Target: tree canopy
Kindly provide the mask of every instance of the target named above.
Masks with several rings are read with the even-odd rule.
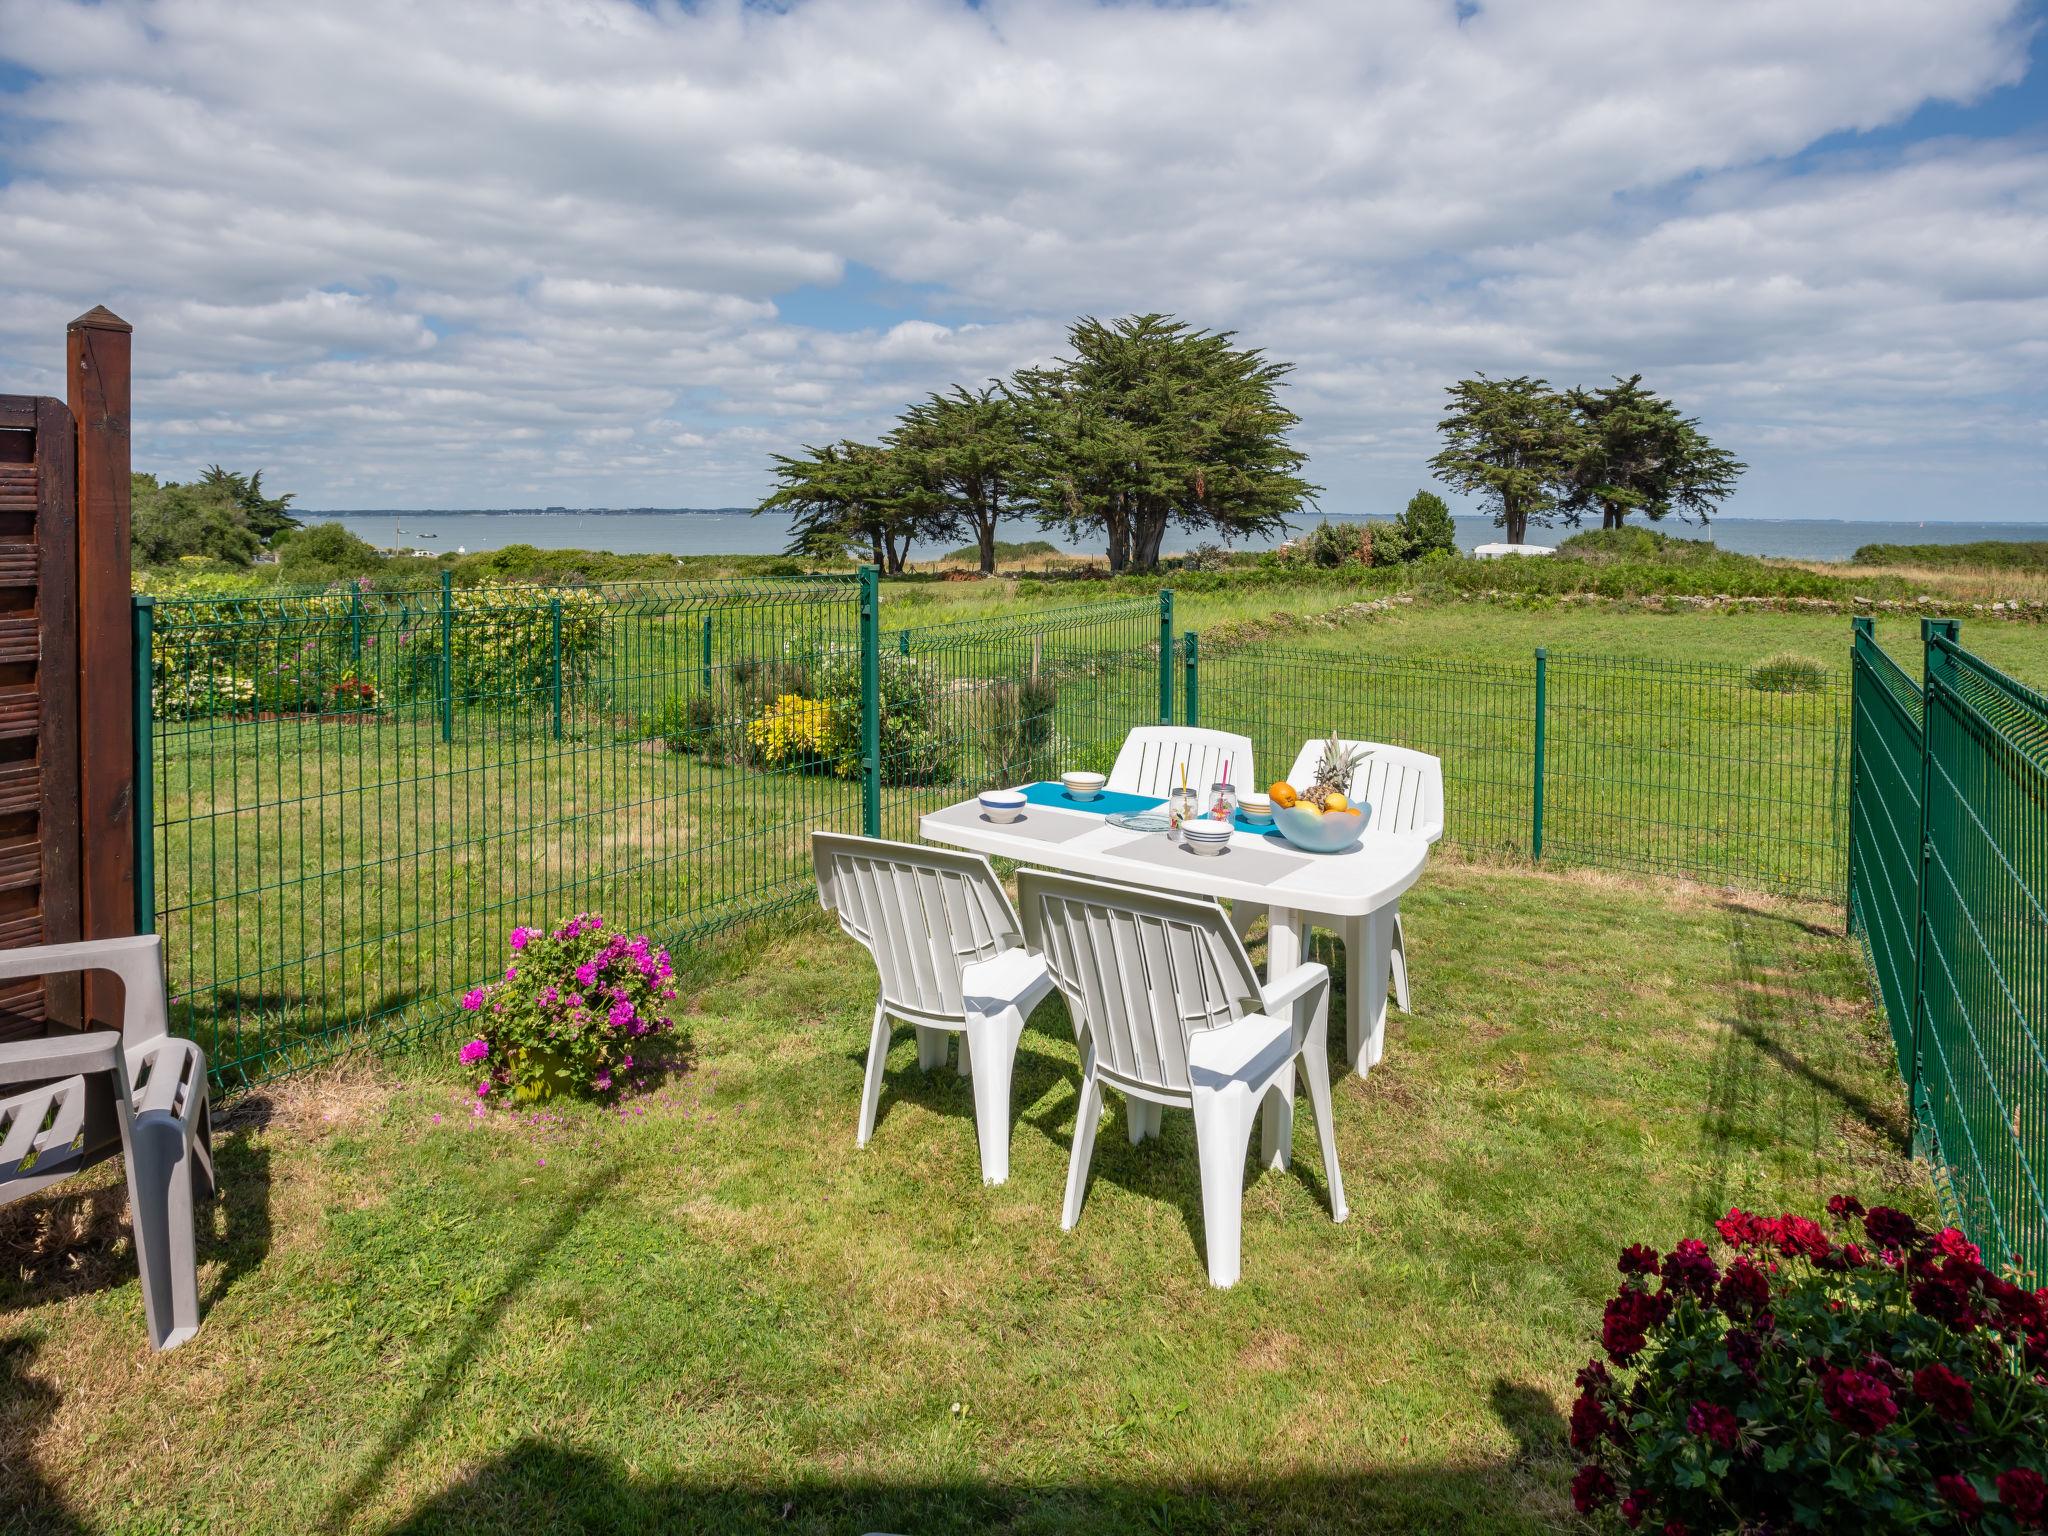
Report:
[[[1597,508],[1604,528],[1620,528],[1634,510],[1655,521],[1673,512],[1706,522],[1748,467],[1707,438],[1696,419],[1683,416],[1671,401],[1643,388],[1638,374],[1598,389],[1555,390],[1542,378],[1491,379],[1482,373],[1449,386],[1450,410],[1438,426],[1445,446],[1430,462],[1441,481],[1488,504],[1511,542],[1524,543],[1530,524],[1547,525],[1557,516],[1573,526]]]
[[[1024,410],[1030,469],[1024,495],[1044,526],[1105,533],[1111,570],[1157,571],[1164,534],[1170,525],[1220,532],[1226,539],[1277,530],[1320,489],[1295,473],[1306,461],[1287,436],[1300,419],[1279,403],[1278,389],[1292,365],[1267,361],[1260,350],[1235,347],[1233,333],[1196,330],[1169,316],[1150,314],[1106,322],[1079,319],[1068,334],[1073,355],[1048,368],[1020,372],[1009,389]]]
[[[267,496],[262,489],[262,470],[244,476],[215,465],[193,482],[159,481],[155,475],[138,473],[131,476],[131,558],[136,565],[159,565],[182,559],[212,560],[234,566],[246,566],[281,533],[300,526],[286,511],[293,495]]]
[[[1437,426],[1446,446],[1429,462],[1440,481],[1487,504],[1511,543],[1525,543],[1530,523],[1547,524],[1561,501],[1577,447],[1578,427],[1567,401],[1543,379],[1527,376],[1495,380],[1481,373],[1447,387],[1451,408]]]
[[[1173,526],[1217,532],[1227,539],[1276,530],[1318,490],[1297,473],[1305,460],[1288,439],[1299,419],[1279,403],[1278,388],[1291,367],[1235,345],[1233,333],[1197,330],[1169,316],[1150,314],[1106,322],[1083,317],[1069,331],[1070,357],[977,388],[959,386],[907,408],[881,445],[841,444],[774,459],[778,488],[758,509],[796,512],[791,552],[840,554],[864,546],[885,569],[898,570],[911,539],[972,534],[983,573],[994,571],[1000,522],[1033,515],[1041,527],[1105,537],[1112,570],[1157,571],[1164,534]]]
[[[886,446],[844,440],[819,447],[806,447],[800,456],[774,455],[777,489],[755,511],[790,511],[794,517],[787,552],[825,559],[868,558],[886,572],[899,574],[914,537],[932,535],[943,524],[937,496],[908,472],[908,463]]]
[[[1720,502],[1727,498],[1747,466],[1706,438],[1696,419],[1682,416],[1673,402],[1641,387],[1641,374],[1596,390],[1573,389],[1566,397],[1578,421],[1580,436],[1564,504],[1575,523],[1580,513],[1598,508],[1604,528],[1620,528],[1633,510],[1655,521],[1673,512],[1705,523]]]

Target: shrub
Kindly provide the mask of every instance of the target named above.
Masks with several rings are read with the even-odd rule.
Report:
[[[942,729],[942,683],[936,669],[922,660],[886,651],[879,656],[881,781],[894,786],[930,784],[950,778],[959,755],[955,744]],[[857,780],[861,761],[861,663],[857,650],[839,649],[827,653],[813,669],[816,696],[831,705],[828,751],[835,775]]]
[[[1055,723],[1057,686],[1050,678],[1034,677],[1020,681],[1001,680],[992,685],[984,739],[987,756],[986,782],[997,787],[1049,780],[1060,770]]]
[[[1827,686],[1829,674],[1825,664],[1788,652],[1771,656],[1752,665],[1746,675],[1751,687],[1760,691],[1783,693],[1820,692]]]
[[[607,932],[602,918],[585,912],[550,931],[521,927],[512,932],[510,959],[502,979],[472,990],[461,1001],[477,1030],[461,1051],[462,1064],[481,1071],[475,1090],[480,1105],[496,1093],[525,1104],[566,1092],[601,1093],[616,1089],[645,1057],[651,1038],[672,1030],[673,973],[669,955],[643,937]]]
[[[1221,545],[1211,542],[1204,542],[1182,558],[1181,569],[1190,572],[1219,572],[1228,568],[1231,562],[1229,552]]]
[[[583,588],[495,584],[455,590],[452,595],[453,619],[449,627],[451,685],[458,698],[473,700],[535,694],[552,689],[557,659],[554,602],[560,602],[559,661],[563,688],[589,692],[611,644],[611,612],[602,595]],[[417,697],[438,697],[441,684],[442,622],[437,599],[411,611],[400,630],[401,668],[408,692]]]
[[[1415,557],[1406,533],[1398,520],[1369,520],[1364,526],[1365,550],[1368,564],[1376,567],[1402,564]]]
[[[1308,532],[1296,547],[1302,559],[1318,567],[1331,568],[1353,563],[1369,563],[1369,535],[1358,525],[1335,525],[1325,520]]]
[[[832,710],[829,703],[793,693],[781,694],[746,725],[746,740],[755,758],[766,767],[809,766],[822,762],[829,742]]]
[[[1887,1532],[1963,1526],[1988,1533],[2041,1529],[2048,1481],[2048,1289],[2033,1292],[1995,1274],[1952,1227],[1930,1237],[1903,1213],[1837,1196],[1828,1209],[1843,1230],[1832,1237],[1817,1221],[1791,1214],[1765,1219],[1734,1209],[1715,1226],[1734,1256],[1718,1264],[1705,1242],[1688,1238],[1665,1256],[1639,1244],[1621,1254],[1621,1290],[1606,1306],[1602,1335],[1605,1354],[1582,1369],[1569,1425],[1572,1444],[1586,1459],[1572,1485],[1581,1512],[1610,1509],[1627,1526],[1682,1533],[1789,1531],[1824,1527]]]
[[[1407,552],[1404,558],[1411,561],[1428,558],[1438,554],[1454,556],[1459,553],[1455,522],[1448,506],[1441,497],[1427,490],[1418,490],[1397,519],[1406,541]]]

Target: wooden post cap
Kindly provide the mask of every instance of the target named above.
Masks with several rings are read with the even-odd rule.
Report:
[[[67,327],[67,332],[88,329],[124,332],[132,332],[133,327],[103,305],[98,305],[91,310],[71,321]]]

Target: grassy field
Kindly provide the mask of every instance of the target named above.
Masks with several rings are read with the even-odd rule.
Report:
[[[1735,1203],[1810,1210],[1840,1188],[1926,1212],[1932,1195],[1901,1155],[1902,1113],[1888,1046],[1832,912],[1631,879],[1503,871],[1439,860],[1407,902],[1417,1012],[1394,1018],[1385,1065],[1339,1086],[1336,1130],[1354,1216],[1330,1224],[1312,1126],[1298,1121],[1295,1168],[1248,1184],[1243,1284],[1225,1293],[1205,1285],[1191,1128],[1170,1115],[1163,1142],[1130,1149],[1111,1109],[1081,1226],[1062,1235],[1056,1217],[1078,1081],[1071,1035],[1056,1000],[1039,1012],[1019,1058],[1011,1183],[979,1186],[966,1082],[917,1070],[910,1031],[898,1032],[874,1143],[856,1153],[853,1124],[873,976],[867,958],[814,915],[740,933],[688,956],[688,1066],[630,1105],[475,1121],[442,1058],[302,1078],[237,1102],[219,1148],[225,1192],[202,1243],[205,1328],[174,1356],[148,1354],[112,1169],[69,1194],[0,1211],[0,1531],[91,1532],[1085,1532],[1555,1531],[1570,1523],[1562,1417],[1625,1241],[1673,1242]]]
[[[156,887],[184,1022],[224,1073],[259,1075],[368,1035],[428,1026],[501,961],[509,928],[590,906],[679,938],[766,906],[805,899],[811,827],[857,824],[857,787],[817,773],[761,771],[664,750],[645,722],[666,704],[702,695],[708,618],[712,689],[728,688],[746,661],[849,644],[850,599],[796,600],[785,594],[756,608],[618,596],[598,673],[564,689],[558,734],[551,690],[513,672],[461,693],[447,742],[405,647],[406,616],[374,620],[354,648],[386,699],[382,714],[169,720],[158,730]],[[1472,850],[1529,852],[1533,845],[1534,649],[1548,647],[1545,856],[1823,896],[1841,888],[1847,620],[1842,615],[1396,600],[1368,585],[1243,583],[1184,595],[1176,626],[1201,635],[1200,720],[1253,737],[1261,783],[1284,772],[1304,736],[1329,730],[1418,746],[1445,759],[1451,839]],[[1059,696],[1027,776],[1107,763],[1128,727],[1158,718],[1156,597],[1072,581],[1010,598],[1012,582],[889,583],[882,620],[885,653],[906,642],[945,680],[938,728],[947,767],[930,782],[885,792],[885,831],[913,836],[917,814],[1015,772],[999,745],[1004,688],[1042,668]],[[1965,641],[2025,679],[2048,676],[2048,631],[2027,622],[1966,622]],[[348,617],[330,615],[310,629],[277,620],[251,643],[266,656],[313,642],[347,660]],[[1750,686],[1745,669],[1785,652],[1828,668],[1818,692],[1782,693]],[[1913,620],[1886,616],[1879,637],[1910,663],[1918,637]],[[241,639],[222,665],[253,671]],[[1177,712],[1186,715],[1186,674],[1176,668]]]

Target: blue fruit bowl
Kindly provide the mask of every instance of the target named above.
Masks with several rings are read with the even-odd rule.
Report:
[[[1358,841],[1366,823],[1366,814],[1357,810],[1326,812],[1304,805],[1289,807],[1274,805],[1272,811],[1273,823],[1288,843],[1305,851],[1316,853],[1335,853],[1348,848]]]

